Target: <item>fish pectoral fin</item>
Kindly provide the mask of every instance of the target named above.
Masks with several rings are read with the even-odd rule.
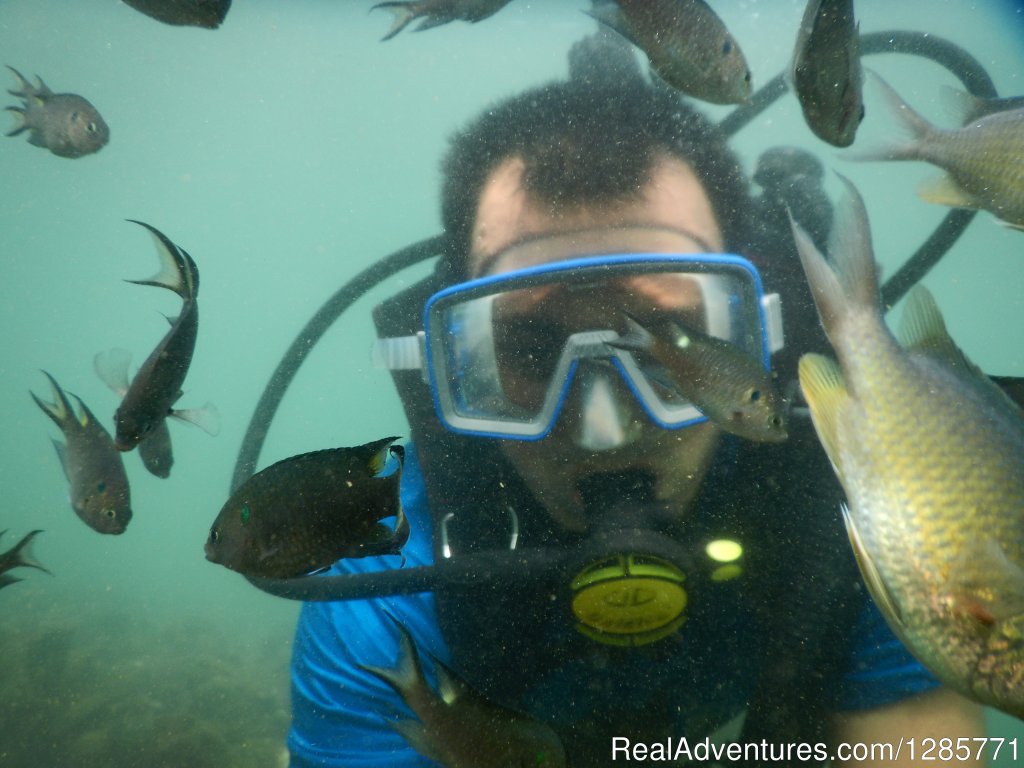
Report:
[[[923,200],[930,203],[956,208],[977,209],[981,207],[978,202],[949,176],[944,176],[921,183],[917,190],[918,196]]]
[[[984,624],[991,624],[1024,615],[1024,568],[1009,559],[1004,548],[993,537],[970,542],[962,548],[951,570],[949,589],[957,608]]]
[[[197,426],[211,436],[218,436],[221,426],[219,412],[213,402],[207,402],[203,407],[195,409],[175,409],[170,412],[170,416],[181,421]]]
[[[94,370],[100,379],[113,391],[122,398],[129,388],[129,368],[132,357],[130,352],[121,348],[113,348],[108,351],[97,353],[93,359]]]
[[[866,550],[849,509],[845,503],[842,506],[843,518],[852,549],[866,585],[883,615],[895,631],[903,628],[904,624],[898,605],[889,589],[882,578],[871,556]]]
[[[800,358],[798,368],[800,386],[811,413],[813,424],[825,450],[832,462],[838,467],[839,448],[838,433],[840,413],[847,408],[850,400],[840,367],[835,361],[821,355],[813,354],[806,354]]]

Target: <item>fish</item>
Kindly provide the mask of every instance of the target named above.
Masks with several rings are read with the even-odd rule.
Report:
[[[844,520],[864,581],[890,626],[907,648],[943,682],[966,697],[1024,718],[1024,517],[1024,420],[1020,409],[966,357],[951,338],[932,295],[920,284],[910,291],[896,336],[885,325],[866,209],[854,185],[844,178],[845,195],[839,204],[827,261],[796,223],[793,234],[827,337],[839,361],[810,353],[799,360],[799,379],[819,438],[845,491]]]
[[[752,91],[751,73],[739,45],[722,21],[703,0],[594,0],[594,5],[587,14],[617,32],[642,50],[647,56],[654,71],[668,84],[691,97],[715,104],[736,104],[749,102]]]
[[[29,550],[30,545],[35,536],[44,531],[35,529],[27,534],[15,545],[10,549],[0,554],[0,588],[24,580],[8,572],[19,567],[32,567],[47,573],[51,573],[47,568],[34,558]],[[0,538],[8,531],[0,531]]]
[[[137,284],[167,288],[181,297],[183,302],[179,315],[170,322],[171,327],[125,388],[121,402],[115,413],[115,446],[122,451],[131,451],[171,415],[193,423],[215,435],[217,428],[212,412],[208,421],[195,411],[179,411],[171,409],[182,394],[181,387],[187,374],[194,351],[198,330],[198,310],[197,297],[199,282],[198,270],[190,255],[153,227],[140,221],[128,220],[147,229],[153,237],[161,264],[161,271],[149,279],[127,281]],[[104,372],[101,377],[113,376],[115,372]]]
[[[729,342],[683,326],[674,321],[666,320],[649,329],[627,313],[625,317],[627,332],[616,340],[607,342],[609,346],[651,356],[668,374],[668,380],[663,383],[694,404],[707,418],[723,430],[747,439],[760,442],[780,442],[787,439],[786,420],[786,403],[776,388],[771,375],[757,359]]]
[[[61,430],[67,442],[52,441],[69,484],[69,493],[72,509],[85,524],[99,533],[119,535],[125,531],[132,517],[130,489],[121,454],[116,449],[110,435],[84,403],[74,395],[79,407],[77,416],[65,392],[50,374],[43,371],[51,385],[55,402],[47,402],[30,392],[31,398]]]
[[[436,694],[429,686],[411,635],[405,627],[393,619],[399,633],[399,658],[395,669],[359,664],[362,669],[380,679],[399,694],[418,719],[395,722],[391,725],[421,754],[448,768],[562,768],[567,765],[564,749],[558,736],[549,726],[529,716],[500,707],[482,697],[437,659],[431,659],[440,687]]]
[[[130,7],[152,18],[169,25],[180,26],[191,26],[216,30],[223,22],[231,6],[231,0],[122,0]]]
[[[947,86],[943,86],[942,93],[944,99],[963,127],[968,125],[983,117],[1000,112],[1012,111],[1024,108],[1024,96],[993,98],[980,97],[965,91]]]
[[[878,75],[873,75],[888,103],[910,135],[909,140],[849,155],[852,160],[926,161],[946,171],[947,175],[920,188],[917,193],[927,202],[958,208],[987,210],[1011,227],[1024,228],[1024,109],[993,113],[959,129],[943,129],[932,124],[905,103],[896,91]]]
[[[396,19],[382,41],[387,41],[394,37],[414,20],[422,19],[414,31],[421,31],[459,20],[475,23],[490,17],[507,5],[510,0],[416,0],[400,2],[382,2],[372,6],[371,10],[384,9],[393,13]]]
[[[389,437],[359,446],[320,450],[286,458],[258,472],[233,492],[213,522],[205,547],[206,559],[247,576],[267,578],[291,578],[325,569],[339,559],[400,553],[411,530],[400,503],[399,490],[404,448],[390,445],[398,438]],[[400,461],[398,470],[386,476],[380,477],[389,451]],[[397,519],[393,530],[377,521],[393,516]]]
[[[789,79],[800,105],[806,122],[816,136],[836,147],[846,147],[852,144],[865,112],[862,96],[863,77],[860,60],[858,23],[854,19],[853,0],[809,0],[800,26],[789,74]]]
[[[163,419],[138,445],[137,449],[144,466],[151,474],[162,479],[169,477],[174,462],[173,449],[167,420]],[[122,349],[117,348],[94,355],[94,369],[98,375],[119,397],[123,398],[128,388],[128,370],[131,359],[131,353]]]
[[[18,125],[5,135],[12,137],[28,131],[30,144],[47,149],[57,156],[67,158],[77,158],[97,152],[108,143],[110,136],[109,127],[95,107],[80,95],[68,93],[56,94],[36,75],[38,85],[34,86],[14,68],[7,66],[19,81],[19,88],[7,92],[22,99],[23,106],[9,106],[5,108],[18,117]]]

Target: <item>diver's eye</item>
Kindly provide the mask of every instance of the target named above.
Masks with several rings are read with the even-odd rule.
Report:
[[[243,505],[240,514],[240,518],[243,525],[247,524],[250,520],[251,514],[250,508],[246,505]]]

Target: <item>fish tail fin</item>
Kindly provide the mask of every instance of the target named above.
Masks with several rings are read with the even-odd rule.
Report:
[[[0,573],[0,589],[10,585],[25,580],[10,573],[4,572],[6,573]]]
[[[923,149],[927,144],[929,138],[939,130],[919,113],[907,104],[894,88],[873,70],[865,68],[879,88],[890,109],[898,120],[901,128],[907,136],[901,140],[894,140],[877,148],[858,150],[843,154],[844,158],[854,160],[917,160],[926,159],[922,154]]]
[[[805,230],[790,217],[797,250],[811,289],[822,323],[829,338],[834,344],[839,337],[838,326],[851,311],[864,310],[878,312],[878,277],[871,242],[870,228],[863,200],[851,182],[841,175],[846,194],[837,206],[828,249],[832,262],[826,260]]]
[[[30,546],[34,537],[44,531],[40,530],[34,530],[25,535],[17,545],[8,553],[12,564],[8,567],[31,567],[52,574],[48,569],[35,559],[30,550]]]
[[[654,335],[633,316],[627,312],[622,312],[626,320],[627,333],[612,341],[604,342],[609,346],[628,351],[649,351],[654,343]]]
[[[64,392],[54,378],[47,371],[41,371],[49,380],[55,402],[46,402],[30,391],[31,397],[43,411],[62,431],[66,431],[69,424],[75,420],[73,409]]]
[[[800,385],[810,410],[813,423],[828,456],[835,463],[839,446],[838,433],[839,413],[848,405],[849,397],[840,367],[836,362],[827,357],[816,354],[805,354],[799,359],[798,370]]]
[[[73,393],[67,393],[75,399],[79,407],[77,418],[78,423],[84,428],[88,427],[90,423],[98,424],[98,421],[95,416],[79,396]]]
[[[5,65],[17,78],[19,82],[19,90],[8,89],[8,93],[21,98],[30,98],[35,95],[37,89],[16,69],[9,65]]]
[[[384,611],[396,628],[399,635],[399,653],[397,661],[397,665],[394,669],[375,666],[359,664],[360,668],[377,677],[390,686],[402,697],[416,696],[427,687],[421,664],[411,635],[406,627],[393,615],[389,611]]]
[[[121,348],[114,348],[106,352],[97,353],[94,357],[93,362],[94,371],[105,384],[120,397],[124,396],[129,387],[129,368],[132,356],[130,352]]]
[[[5,109],[15,115],[19,122],[12,130],[8,131],[5,135],[9,137],[16,136],[28,129],[28,125],[26,117],[26,111],[22,107],[12,106],[5,107]]]
[[[392,39],[417,17],[417,13],[412,7],[413,4],[409,2],[382,2],[376,4],[370,8],[370,10],[383,9],[392,13],[394,17],[392,25],[381,41],[386,41]]]
[[[197,296],[199,280],[197,267],[187,252],[177,246],[161,232],[150,225],[140,221],[128,219],[130,222],[138,224],[148,230],[153,237],[162,268],[157,274],[146,280],[132,280],[126,281],[136,284],[168,288],[186,301],[194,300]]]

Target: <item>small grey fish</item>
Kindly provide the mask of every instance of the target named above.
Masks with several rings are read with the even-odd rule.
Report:
[[[944,86],[942,90],[944,99],[959,119],[961,125],[966,126],[983,117],[996,113],[1024,109],[1024,97],[983,98],[962,90]]]
[[[130,7],[150,17],[166,24],[178,26],[191,26],[212,29],[218,28],[224,20],[231,6],[231,0],[122,0]]]
[[[25,535],[15,546],[4,552],[0,552],[0,588],[21,581],[20,577],[14,575],[8,572],[17,567],[32,567],[47,573],[52,573],[33,557],[29,549],[31,543],[35,536],[42,532],[41,530],[34,530]],[[0,538],[8,531],[0,531]]]
[[[358,446],[322,450],[286,458],[256,473],[233,493],[214,520],[205,548],[207,559],[245,575],[267,578],[291,578],[326,568],[339,559],[399,553],[411,530],[400,503],[399,488],[404,450],[399,446],[390,447],[400,464],[399,469],[387,476],[381,476],[393,437]],[[377,521],[393,516],[397,518],[394,531]]]
[[[750,72],[740,47],[723,22],[703,0],[594,0],[593,8],[588,12],[592,17],[616,31],[643,50],[655,72],[671,86],[695,98],[718,104],[735,104],[749,101],[752,89]]]
[[[166,334],[143,364],[127,387],[121,402],[115,413],[115,445],[119,450],[126,451],[133,449],[172,414],[172,406],[177,401],[193,355],[198,331],[198,307],[196,299],[199,285],[199,275],[196,265],[189,255],[152,226],[139,221],[129,220],[149,230],[154,239],[161,264],[161,271],[147,280],[133,280],[129,282],[166,288],[180,296],[183,301],[181,311]]]
[[[361,665],[362,669],[376,676],[396,691],[419,719],[396,722],[392,725],[418,752],[448,768],[563,768],[568,763],[560,739],[549,726],[531,717],[498,706],[484,699],[436,659],[432,659],[439,683],[439,692],[435,693],[427,683],[413,640],[407,629],[395,620],[400,637],[398,665],[395,669]]]
[[[30,144],[48,149],[57,156],[68,158],[76,158],[97,152],[109,142],[109,128],[94,106],[80,95],[67,93],[54,94],[37,75],[38,86],[33,86],[15,69],[8,65],[19,81],[19,89],[7,92],[23,99],[23,106],[7,106],[7,110],[18,116],[19,124],[6,136],[16,136],[27,130]]]
[[[730,342],[666,321],[651,331],[635,319],[626,315],[628,331],[616,341],[608,342],[609,346],[650,355],[670,373],[672,388],[688,400],[721,429],[753,441],[781,442],[787,438],[784,401],[762,363]]]
[[[857,129],[864,116],[858,25],[854,17],[853,0],[809,0],[801,23],[791,66],[790,79],[808,125],[819,138],[837,147],[846,147],[853,143]]]
[[[91,528],[101,533],[120,534],[124,532],[132,516],[129,485],[122,458],[108,433],[81,400],[75,397],[80,408],[77,416],[64,391],[50,374],[44,371],[52,387],[54,402],[49,404],[30,392],[32,398],[43,411],[63,432],[66,442],[53,441],[63,469],[70,486],[70,499],[73,510]]]
[[[401,2],[382,2],[372,6],[371,11],[380,8],[391,11],[395,17],[394,23],[382,40],[386,41],[394,37],[415,19],[422,19],[414,31],[422,31],[457,20],[461,20],[474,23],[490,17],[507,5],[510,0],[413,0]]]
[[[174,462],[173,449],[167,419],[158,424],[138,445],[137,449],[144,466],[154,476],[165,479],[169,476]],[[104,353],[98,353],[94,358],[94,368],[99,377],[122,399],[128,389],[128,369],[132,354],[125,350],[116,348]]]
[[[928,162],[945,170],[947,175],[920,188],[917,193],[927,202],[954,207],[989,211],[1011,227],[1024,228],[1024,109],[993,113],[959,129],[942,129],[932,124],[905,103],[896,91],[877,74],[872,73],[894,113],[910,135],[910,139],[873,150],[851,154],[851,159],[865,160],[920,161]]]

